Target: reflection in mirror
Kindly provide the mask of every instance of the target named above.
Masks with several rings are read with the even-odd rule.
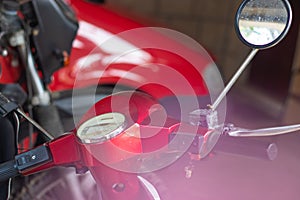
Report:
[[[286,4],[281,0],[250,0],[245,4],[240,13],[238,20],[238,25],[240,33],[244,40],[250,44],[260,46],[268,45],[276,41],[281,39],[283,33],[285,32],[286,28],[289,24],[289,11]]]
[[[242,41],[253,49],[223,90],[212,105],[209,105],[210,109],[215,110],[226,95],[246,68],[258,51],[261,49],[269,48],[275,45],[283,39],[286,35],[290,27],[292,19],[292,11],[288,0],[244,0],[240,6],[236,15],[235,27],[238,35]]]

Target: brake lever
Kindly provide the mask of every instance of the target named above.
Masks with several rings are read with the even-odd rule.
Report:
[[[298,131],[300,130],[300,124],[284,126],[276,127],[265,128],[259,129],[246,129],[238,127],[236,127],[232,124],[228,124],[224,126],[223,134],[234,137],[261,137],[272,136],[281,135],[293,132]]]

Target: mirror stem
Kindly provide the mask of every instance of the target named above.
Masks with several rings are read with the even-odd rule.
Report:
[[[260,49],[252,49],[252,50],[248,56],[238,70],[231,79],[223,90],[218,97],[215,102],[211,105],[209,105],[210,109],[215,110],[223,99],[227,94],[229,90],[230,90],[242,73],[246,68],[258,51]]]

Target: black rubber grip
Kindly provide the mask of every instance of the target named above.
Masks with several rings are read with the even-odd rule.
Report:
[[[233,137],[227,136],[221,136],[219,140],[214,149],[216,151],[239,155],[249,157],[256,158],[260,159],[273,160],[277,157],[278,153],[278,149],[276,144],[271,142],[260,140],[251,139],[246,137],[242,138]]]
[[[17,166],[15,162],[15,160],[10,160],[12,161],[8,161],[4,163],[0,164],[0,181],[5,181],[9,179],[10,178],[16,177],[16,176],[20,175],[19,170],[18,172]]]

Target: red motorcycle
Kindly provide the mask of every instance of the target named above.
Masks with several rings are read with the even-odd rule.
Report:
[[[35,148],[16,154],[11,148],[0,168],[0,180],[5,181],[18,175],[30,175],[57,166],[74,167],[79,175],[89,171],[98,185],[98,194],[94,196],[93,183],[90,188],[85,186],[91,182],[73,178],[70,184],[81,181],[78,187],[68,186],[74,196],[70,197],[62,192],[50,195],[58,195],[62,198],[83,199],[182,199],[185,194],[174,192],[166,184],[162,184],[163,180],[174,175],[178,169],[184,169],[186,181],[191,180],[193,171],[197,171],[199,161],[203,160],[214,148],[218,140],[222,143],[231,142],[231,137],[275,135],[297,130],[299,126],[293,126],[256,130],[247,130],[224,124],[225,103],[224,98],[234,83],[258,50],[270,47],[278,43],[286,34],[290,27],[292,15],[288,1],[271,0],[273,1],[246,0],[242,3],[236,17],[236,29],[243,42],[254,49],[224,89],[217,69],[207,53],[196,43],[182,34],[167,29],[143,27],[142,25],[113,13],[99,5],[79,0],[69,0],[68,4],[73,8],[74,12],[63,1],[37,1],[33,0],[20,4],[13,1],[3,1],[1,14],[2,48],[2,71],[10,75],[0,80],[6,85],[10,82],[16,83],[12,87],[2,91],[0,106],[0,112],[8,127],[4,130],[18,133],[6,143],[15,146],[19,142],[19,148],[27,148],[35,144]],[[275,144],[248,140],[240,140],[237,145],[250,147],[255,144],[256,150],[236,151],[241,154],[272,159],[276,157],[277,149]],[[20,116],[30,121],[29,127],[20,127]],[[37,199],[46,197],[47,191],[31,196]],[[223,143],[215,148],[225,151]],[[70,129],[74,122],[78,124],[75,129]],[[86,194],[80,193],[80,189],[87,189]],[[177,38],[191,45],[183,45]],[[70,131],[60,136],[63,129]],[[19,137],[19,130],[26,136]],[[92,107],[83,115],[88,106]],[[40,182],[45,180],[38,175]],[[38,123],[31,119],[31,114]],[[17,105],[23,103],[22,109]],[[16,125],[16,131],[11,126]],[[22,94],[22,99],[17,98]]]
[[[68,1],[68,5],[62,1],[39,1],[35,0],[18,3],[13,1],[2,1],[1,21],[2,43],[1,47],[2,55],[1,59],[2,75],[0,79],[3,88],[1,92],[12,101],[22,107],[17,111],[34,124],[21,123],[19,118],[13,114],[8,113],[16,108],[4,109],[2,114],[8,122],[4,123],[5,132],[9,132],[1,137],[1,151],[4,155],[0,160],[2,162],[13,159],[16,153],[21,153],[41,144],[50,139],[58,137],[65,131],[70,131],[87,110],[91,106],[100,99],[118,91],[133,91],[137,90],[158,99],[168,105],[171,101],[173,108],[177,100],[174,93],[187,100],[185,114],[195,109],[188,104],[195,97],[201,99],[206,104],[210,102],[204,78],[208,79],[217,72],[213,63],[202,49],[198,52],[165,35],[178,36],[176,32],[165,29],[149,28],[106,9],[101,5],[80,0]],[[13,187],[13,198],[32,199],[33,197],[23,197],[28,194],[40,192],[42,196],[51,195],[62,185],[47,187],[53,178],[74,184],[78,178],[67,181],[63,172],[46,173],[46,177],[40,176],[26,180],[21,179],[20,187]],[[178,118],[181,114],[170,107],[170,112]],[[78,197],[78,192],[66,192]],[[178,35],[187,41],[186,36]],[[168,79],[162,78],[168,73]],[[81,184],[76,188],[82,188]],[[190,58],[191,62],[185,59]]]

